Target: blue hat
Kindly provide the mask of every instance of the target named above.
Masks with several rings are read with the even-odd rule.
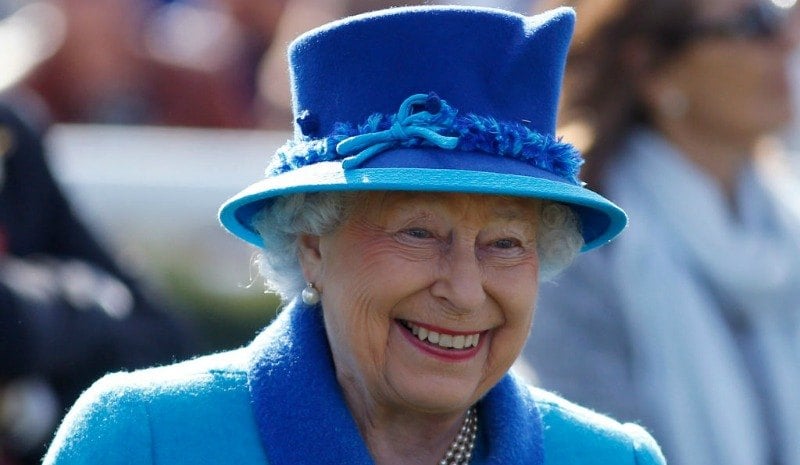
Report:
[[[251,223],[254,215],[276,196],[305,192],[391,190],[493,194],[548,199],[568,204],[578,215],[586,251],[608,242],[624,228],[628,219],[622,209],[582,185],[577,176],[583,160],[575,148],[555,137],[556,113],[567,51],[575,20],[572,9],[560,8],[531,18],[498,9],[448,6],[400,7],[346,18],[308,32],[290,44],[289,54],[295,122],[295,137],[278,150],[264,177],[227,201],[220,210],[220,221],[231,233],[259,247],[262,240]]]

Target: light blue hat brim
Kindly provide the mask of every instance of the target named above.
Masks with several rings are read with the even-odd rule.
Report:
[[[413,168],[368,168],[344,170],[340,162],[320,162],[256,182],[224,203],[219,212],[220,221],[231,233],[258,247],[263,247],[261,236],[254,230],[252,219],[272,198],[292,194],[312,192],[353,191],[400,191],[474,193],[492,195],[504,195],[552,200],[569,205],[579,216],[585,244],[581,251],[593,249],[610,241],[624,229],[628,218],[622,209],[598,194],[582,187],[554,180],[513,174],[447,169]]]

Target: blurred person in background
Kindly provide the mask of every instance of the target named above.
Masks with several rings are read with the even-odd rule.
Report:
[[[590,186],[617,200],[630,215],[631,225],[619,240],[599,253],[580,257],[573,268],[541,289],[537,322],[521,361],[534,369],[540,385],[624,421],[638,421],[652,431],[672,465],[800,465],[800,196],[797,178],[790,173],[777,144],[765,141],[792,121],[788,62],[798,41],[797,6],[753,0],[573,0],[579,19],[568,63],[559,133],[578,141],[586,156],[584,176]]]
[[[25,80],[25,86],[39,96],[56,122],[136,124],[206,127],[249,128],[258,125],[255,76],[259,59],[269,45],[274,27],[283,7],[283,1],[227,0],[174,2],[164,5],[154,0],[40,0],[22,8],[30,29],[51,45],[53,51]]]
[[[46,0],[34,4],[42,11],[48,11],[48,26],[39,28],[39,34],[56,34],[54,49],[25,80],[25,85],[39,96],[55,122],[86,123],[126,123],[143,122],[150,118],[152,110],[145,96],[149,80],[145,63],[136,56],[137,36],[144,23],[147,0]],[[46,19],[31,15],[30,21],[35,24]]]
[[[150,14],[144,33],[144,44],[147,56],[154,58],[161,68],[191,70],[204,76],[211,91],[217,90],[218,98],[213,101],[218,108],[228,110],[225,120],[212,125],[228,127],[250,127],[263,126],[262,115],[269,112],[258,92],[258,74],[262,58],[275,41],[275,35],[288,0],[176,0],[157,8]],[[170,101],[173,109],[167,116],[175,120],[175,108],[182,108],[183,120],[191,120],[196,112],[204,110],[197,107],[196,98],[203,94],[200,88],[190,96],[182,89],[192,82],[170,82],[170,73],[165,73],[160,92],[160,100]],[[285,47],[285,43],[279,43],[279,47]]]
[[[37,60],[46,56],[46,46],[29,49],[24,60],[7,60],[0,70],[0,232],[0,465],[22,465],[39,463],[42,454],[65,410],[89,384],[107,372],[155,365],[185,358],[192,353],[194,346],[192,330],[172,312],[173,308],[117,263],[76,215],[50,172],[42,142],[47,117],[23,89],[14,86],[14,80],[23,78]],[[12,58],[17,51],[7,48],[30,42],[16,36],[18,24],[2,21],[0,30],[0,56]]]

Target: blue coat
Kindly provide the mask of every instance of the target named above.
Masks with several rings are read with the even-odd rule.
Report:
[[[373,463],[337,384],[320,312],[315,309],[292,304],[248,347],[165,367],[106,376],[85,393],[66,416],[44,461],[44,465],[113,464],[315,464],[369,464]],[[639,425],[621,424],[548,393],[525,385],[509,374],[479,402],[479,435],[472,464],[600,465],[627,464],[664,464],[663,457],[653,439]]]

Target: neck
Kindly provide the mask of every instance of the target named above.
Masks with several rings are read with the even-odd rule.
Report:
[[[379,403],[369,400],[369,396],[348,394],[349,390],[344,388],[346,401],[369,451],[377,465],[430,465],[439,463],[443,456],[458,434],[464,422],[466,411],[453,413],[431,413],[415,411],[410,408],[403,409],[386,407]]]
[[[466,412],[453,421],[434,421],[424,426],[416,421],[399,421],[393,425],[388,424],[381,428],[375,427],[367,431],[362,430],[367,446],[378,465],[399,464],[429,465],[438,464],[458,434],[463,423]]]
[[[742,170],[752,159],[755,155],[758,138],[754,136],[744,135],[719,134],[708,128],[703,128],[679,121],[672,120],[657,125],[657,129],[673,144],[695,165],[718,184],[724,194],[733,203],[735,195],[737,181]]]

